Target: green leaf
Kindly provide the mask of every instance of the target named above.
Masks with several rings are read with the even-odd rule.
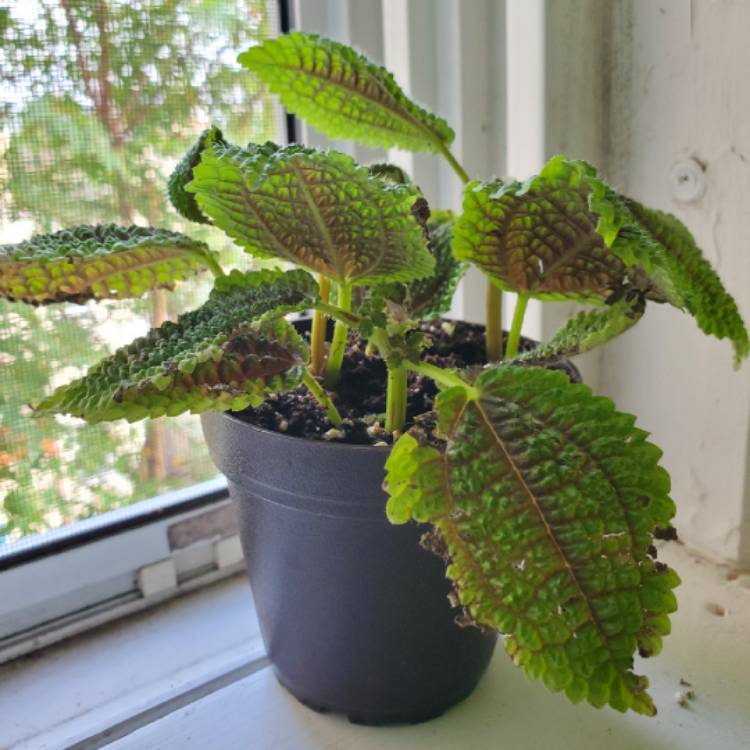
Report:
[[[597,228],[598,216],[588,207],[595,173],[589,165],[557,156],[550,160],[540,173],[523,183],[479,182],[470,183],[464,192],[463,212],[455,226],[454,253],[458,259],[473,262],[501,288],[545,300],[573,299],[583,302],[602,302],[611,290],[621,285],[626,273],[625,264],[609,250]]]
[[[10,300],[36,304],[63,302],[83,302],[92,299],[136,297],[153,288],[172,288],[175,282],[216,263],[206,244],[177,233],[162,229],[135,226],[123,227],[112,224],[84,225],[50,234],[37,235],[29,240],[16,244],[0,245],[0,296]]]
[[[260,403],[269,393],[294,387],[300,381],[307,356],[306,346],[287,322],[279,317],[289,312],[307,308],[316,300],[317,286],[313,277],[301,270],[286,271],[235,272],[218,279],[204,306],[180,316],[176,323],[167,322],[92,367],[84,377],[60,388],[35,406],[37,415],[59,413],[70,414],[92,422],[125,418],[129,421],[165,415],[174,416],[188,410],[192,412],[238,410]]]
[[[747,329],[733,297],[727,292],[718,276],[704,256],[686,226],[673,215],[645,207],[633,200],[625,200],[626,204],[632,214],[652,240],[660,246],[662,252],[654,252],[654,265],[661,273],[659,278],[666,277],[677,298],[674,302],[678,307],[683,307],[694,316],[701,330],[720,339],[729,338],[734,347],[736,367],[750,352],[750,342]]]
[[[582,312],[572,318],[546,342],[529,351],[520,354],[515,361],[529,363],[547,363],[581,354],[606,343],[629,329],[639,321],[645,310],[645,302],[639,294],[631,294],[610,304],[603,308]]]
[[[344,45],[315,35],[294,32],[252,47],[237,58],[241,64],[258,75],[280,98],[284,106],[330,137],[354,140],[375,147],[397,147],[412,151],[440,151],[453,141],[454,133],[444,120],[426,111],[407,98],[390,73]]]
[[[456,260],[453,256],[451,248],[454,219],[452,212],[440,211],[433,214],[428,221],[429,242],[428,247],[435,260],[435,269],[432,275],[404,284],[385,284],[378,287],[378,294],[401,305],[409,316],[421,319],[437,318],[449,310],[458,284],[468,267],[467,263]]]
[[[448,573],[470,618],[507,634],[506,649],[516,664],[554,690],[564,690],[570,699],[653,715],[656,710],[647,691],[647,678],[633,674],[633,654],[638,649],[653,654],[668,629],[668,615],[677,608],[672,590],[680,581],[675,573],[649,556],[653,529],[668,526],[674,513],[669,476],[658,464],[661,454],[629,415],[617,412],[609,399],[594,396],[586,386],[571,384],[563,373],[537,368],[502,366],[483,371],[472,388],[457,386],[440,394],[437,404],[439,433],[446,439],[443,450],[419,442],[411,433],[400,437],[387,462],[388,516],[394,524],[414,520],[434,524],[440,543],[426,545],[447,550]]]
[[[174,169],[168,180],[168,196],[174,208],[185,218],[191,221],[205,224],[210,223],[210,219],[203,214],[197,204],[193,194],[185,190],[185,186],[193,179],[193,169],[200,163],[201,153],[211,143],[225,144],[222,133],[215,125],[203,131],[198,140],[188,151]]]
[[[186,188],[195,194],[199,207],[220,228],[254,255],[279,257],[325,275],[340,283],[367,285],[386,280],[404,281],[429,275],[434,267],[434,261],[426,246],[422,227],[428,215],[426,205],[415,186],[392,184],[371,175],[346,155],[335,151],[321,152],[298,145],[279,147],[269,143],[241,148],[214,143],[202,151],[201,163],[194,168],[194,179]]]
[[[408,174],[402,168],[390,163],[376,163],[368,165],[368,170],[371,175],[398,184],[410,184],[413,182]]]

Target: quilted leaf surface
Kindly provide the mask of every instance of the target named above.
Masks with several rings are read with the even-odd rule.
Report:
[[[594,396],[586,386],[571,384],[563,373],[537,368],[501,366],[483,372],[472,387],[455,387],[441,393],[437,406],[443,448],[426,445],[408,433],[400,438],[387,462],[388,515],[393,522],[419,521],[433,524],[436,531],[425,542],[449,558],[447,575],[454,581],[458,598],[472,619],[506,634],[506,651],[527,674],[574,700],[652,715],[656,710],[647,691],[648,680],[633,673],[633,653],[656,654],[670,628],[668,614],[677,608],[672,589],[680,582],[675,572],[650,557],[653,529],[668,526],[674,512],[668,475],[658,464],[661,454],[629,415],[617,412],[609,399]]]

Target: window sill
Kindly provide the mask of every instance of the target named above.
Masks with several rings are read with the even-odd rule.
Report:
[[[159,749],[197,747],[313,750],[327,747],[366,748],[485,748],[500,736],[508,746],[624,750],[631,748],[744,748],[750,729],[747,701],[750,671],[750,575],[728,580],[728,570],[689,555],[684,549],[671,543],[659,555],[680,570],[684,582],[679,591],[681,607],[662,655],[644,664],[660,714],[654,719],[571,705],[522,677],[500,650],[475,695],[439,719],[425,724],[381,729],[356,726],[339,717],[318,715],[300,705],[277,685],[264,654],[245,578],[240,576],[53,647],[0,668],[0,748],[90,748],[108,745],[111,750]],[[682,678],[692,683],[696,697],[683,708],[676,701]],[[717,615],[716,604],[727,614]]]

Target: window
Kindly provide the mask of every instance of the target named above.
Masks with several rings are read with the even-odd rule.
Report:
[[[281,16],[277,0],[232,0],[227,2],[138,0],[18,0],[0,10],[0,243],[17,242],[35,234],[83,223],[155,225],[186,232],[210,243],[230,266],[247,268],[253,260],[214,229],[186,223],[168,204],[164,184],[173,167],[203,129],[215,122],[239,141],[287,140],[287,123],[283,111],[236,62],[237,54],[265,37],[279,34]],[[174,512],[221,500],[226,493],[206,450],[196,417],[87,425],[73,418],[30,418],[29,401],[82,374],[95,361],[164,321],[198,305],[210,290],[208,276],[185,282],[173,292],[160,291],[139,300],[32,308],[0,301],[0,569],[66,549]],[[126,589],[125,582],[79,601],[65,596],[65,586],[54,589],[60,606],[44,611],[42,594],[27,603],[35,614],[2,623],[4,615],[25,605],[14,598],[23,586],[6,574],[0,614],[0,640],[25,627]],[[156,559],[152,549],[145,562]]]
[[[0,242],[16,242],[36,233],[81,223],[150,224],[202,235],[239,266],[250,261],[220,233],[186,224],[168,205],[164,189],[165,178],[198,133],[213,121],[222,125],[239,141],[279,139],[279,111],[270,98],[252,89],[253,81],[235,62],[238,52],[278,29],[277,5],[261,0],[240,0],[222,3],[109,0],[41,0],[15,3],[0,12],[0,97],[4,111],[0,140]],[[23,538],[216,476],[194,417],[129,424],[123,421],[93,426],[65,418],[29,419],[28,401],[83,373],[88,366],[124,342],[201,301],[210,282],[186,283],[173,293],[160,291],[141,300],[32,308],[0,302],[0,544],[11,548]]]

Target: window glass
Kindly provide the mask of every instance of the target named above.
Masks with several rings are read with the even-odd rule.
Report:
[[[251,260],[214,229],[185,222],[167,205],[165,179],[198,133],[215,121],[234,142],[282,139],[283,113],[236,62],[237,53],[278,31],[277,4],[266,0],[20,0],[0,9],[0,243],[18,242],[38,232],[54,231],[73,224],[110,222],[162,226],[202,238],[222,252],[224,263],[247,268]],[[214,476],[196,417],[128,423],[124,421],[92,426],[72,418],[30,418],[29,401],[82,374],[102,356],[206,298],[210,277],[182,283],[175,292],[160,291],[137,301],[55,305],[35,308],[0,301],[0,550],[10,542]]]

